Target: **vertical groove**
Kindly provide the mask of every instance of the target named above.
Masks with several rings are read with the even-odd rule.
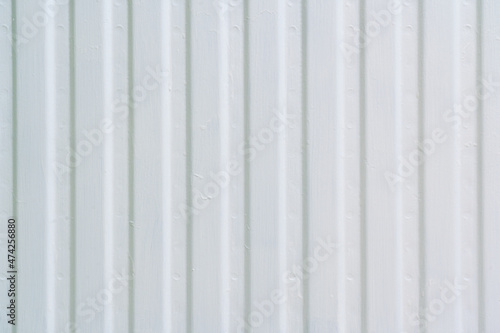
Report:
[[[73,166],[70,170],[70,247],[69,251],[70,271],[70,311],[70,323],[76,324],[76,245],[76,171]],[[70,93],[69,103],[70,105],[69,115],[70,121],[70,136],[69,140],[70,147],[70,151],[76,151],[76,102],[75,95],[76,91],[75,86],[75,0],[71,0],[69,3],[69,63],[70,67],[69,71]]]
[[[185,31],[186,37],[185,41],[186,55],[186,66],[185,70],[186,80],[186,155],[186,197],[187,207],[192,208],[192,97],[191,66],[192,57],[191,42],[191,0],[186,0],[185,5]],[[193,280],[192,276],[193,254],[193,220],[192,210],[187,214],[186,247],[186,303],[187,307],[186,320],[186,332],[191,333],[193,320],[193,288],[192,284]]]
[[[128,308],[129,313],[128,324],[129,333],[133,333],[135,330],[135,281],[134,266],[135,254],[134,243],[135,239],[134,234],[135,222],[134,189],[134,113],[133,87],[134,83],[134,60],[133,47],[134,43],[133,34],[133,0],[128,0],[127,5],[128,45],[128,111],[129,115],[128,130],[128,196],[129,215],[128,217],[129,225],[128,231],[129,255],[129,265],[128,269],[130,278],[128,294],[129,301]]]
[[[12,57],[12,155],[12,184],[13,198],[12,207],[14,219],[17,219],[18,209],[17,169],[18,160],[17,143],[17,139],[18,135],[17,130],[17,114],[18,110],[17,95],[17,15],[16,0],[11,0],[11,13],[12,23],[11,34],[12,45],[11,49]],[[17,287],[17,279],[16,282],[16,288],[17,292],[14,300],[19,308],[18,298],[19,290]],[[12,332],[17,332],[17,326],[12,326]],[[19,253],[16,251],[17,259],[19,263]],[[16,241],[19,249],[19,236]],[[17,272],[20,272],[19,268]]]
[[[301,104],[302,112],[302,189],[303,193],[302,202],[302,253],[303,261],[305,264],[309,249],[309,230],[308,226],[309,218],[309,204],[308,177],[309,167],[308,158],[309,154],[308,147],[308,115],[307,108],[308,104],[307,83],[308,79],[307,72],[308,68],[307,64],[308,60],[307,43],[307,26],[308,22],[307,17],[307,0],[302,0],[301,16],[302,26],[301,46],[302,50],[302,64],[301,68],[302,84],[302,106]],[[309,332],[309,285],[307,279],[303,279],[303,333]]]
[[[481,98],[478,98],[477,119],[477,186],[478,184],[477,195],[478,227],[477,233],[478,269],[477,273],[478,285],[478,332],[483,333],[486,331],[485,322],[485,302],[484,279],[484,226],[483,203],[483,130],[484,126],[483,111],[483,103]],[[482,0],[477,0],[476,17],[477,32],[476,41],[476,80],[482,76],[483,65],[482,60],[482,39],[483,33],[482,26],[482,22],[483,9]]]
[[[245,273],[244,310],[244,315],[249,315],[251,308],[251,236],[250,195],[251,191],[250,184],[250,162],[248,154],[244,154],[244,222],[245,226],[244,231],[244,269]],[[250,0],[244,0],[243,18],[244,22],[244,56],[243,72],[244,80],[244,142],[245,150],[249,149],[250,125],[250,72],[249,53],[250,49],[249,40],[249,4]],[[251,329],[247,329],[247,331],[251,331]]]
[[[426,289],[426,255],[425,246],[426,242],[425,227],[425,200],[424,196],[425,190],[425,163],[421,163],[418,169],[418,174],[419,226],[419,299],[419,317],[421,321],[425,317]],[[424,114],[424,2],[419,0],[418,11],[418,139],[419,145],[424,139],[424,123],[425,119]],[[425,325],[420,327],[420,332],[423,333],[426,331]]]
[[[368,312],[367,305],[367,252],[366,243],[367,239],[366,234],[366,139],[365,135],[366,129],[366,85],[365,78],[366,74],[365,61],[365,49],[366,45],[361,45],[361,34],[360,36],[360,60],[360,78],[360,108],[359,112],[360,132],[360,189],[360,279],[361,309],[361,332],[366,333],[368,328],[367,325]],[[360,6],[359,21],[360,31],[365,31],[365,10],[366,5],[365,0],[360,0]]]

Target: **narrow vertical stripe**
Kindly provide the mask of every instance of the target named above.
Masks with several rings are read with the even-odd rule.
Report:
[[[278,143],[277,147],[278,151],[278,164],[279,168],[278,175],[278,242],[278,277],[280,289],[287,293],[287,289],[286,282],[282,280],[280,272],[285,272],[287,268],[287,191],[287,176],[288,172],[287,167],[287,128],[285,128],[278,138]],[[279,0],[277,11],[277,29],[276,38],[278,65],[277,99],[279,112],[286,115],[288,113],[287,104],[287,51],[286,21],[287,11],[286,0]],[[288,307],[284,306],[279,308],[279,327],[282,332],[288,332]]]
[[[128,294],[129,302],[128,306],[129,314],[128,322],[129,326],[129,333],[135,332],[135,281],[134,263],[135,257],[135,233],[134,228],[135,228],[134,175],[135,156],[134,149],[135,126],[134,125],[135,111],[133,95],[134,79],[134,38],[133,29],[134,25],[133,14],[133,0],[128,0],[127,5],[128,42],[128,127],[128,203],[129,209],[128,216],[129,226],[128,231],[129,253],[129,285]]]
[[[337,276],[338,282],[337,288],[338,296],[337,307],[338,305],[338,328],[339,332],[347,332],[346,287],[346,230],[345,207],[345,177],[345,137],[346,133],[344,128],[346,111],[344,94],[345,88],[345,81],[344,70],[345,58],[340,47],[339,47],[336,54],[337,56],[335,65],[336,69],[335,98],[336,116],[336,134],[335,138],[337,167],[335,179],[336,177],[336,218],[338,222],[338,239],[341,246],[338,263],[338,272]],[[338,0],[335,7],[337,24],[335,25],[337,41],[341,41],[344,37],[344,3]],[[306,185],[309,180],[305,179]]]
[[[70,247],[69,251],[70,261],[70,301],[70,323],[76,324],[76,288],[77,280],[76,269],[77,265],[76,254],[76,225],[77,221],[76,214],[76,171],[74,167],[70,167],[70,172]],[[75,0],[69,1],[69,61],[70,69],[69,73],[70,89],[70,96],[69,100],[70,108],[70,137],[69,139],[70,151],[76,152],[76,77],[75,73],[76,69],[75,62]]]
[[[172,308],[172,283],[171,279],[172,271],[172,225],[173,221],[172,216],[172,201],[173,197],[172,184],[172,165],[175,160],[172,153],[172,98],[170,88],[172,84],[171,65],[171,60],[172,56],[171,49],[171,5],[170,0],[163,0],[161,4],[162,19],[161,26],[163,36],[161,43],[161,71],[167,71],[168,75],[165,82],[161,84],[161,92],[162,152],[161,158],[162,162],[162,221],[163,277],[162,282],[164,289],[162,293],[163,315],[163,333],[168,333],[172,332],[173,315]]]
[[[46,192],[46,214],[45,218],[46,228],[46,238],[45,238],[47,250],[45,259],[46,265],[46,296],[47,300],[46,319],[46,326],[47,332],[56,332],[56,310],[57,296],[56,287],[57,265],[57,230],[56,226],[57,192],[57,181],[54,166],[56,162],[57,136],[57,113],[56,100],[57,96],[56,85],[56,42],[55,19],[47,21],[45,40],[45,84],[46,88],[45,92],[46,132],[45,150],[46,154],[47,185]]]
[[[302,256],[303,262],[305,262],[309,254],[309,187],[309,156],[308,139],[309,135],[308,130],[308,92],[307,88],[308,78],[308,45],[307,41],[308,27],[308,13],[307,9],[308,4],[307,0],[302,0],[301,17],[301,46],[302,50],[301,69],[302,82],[301,84],[302,104],[301,106],[302,112],[302,171]],[[302,285],[303,291],[303,333],[309,333],[310,312],[309,305],[309,286],[308,279],[303,279]]]
[[[453,209],[452,216],[455,226],[453,232],[454,265],[453,270],[456,277],[463,277],[462,266],[462,169],[462,149],[461,127],[457,125],[453,131],[453,157],[455,161],[459,161],[454,167],[452,171],[453,185],[452,204]],[[453,6],[452,21],[453,28],[452,45],[453,49],[452,70],[453,83],[452,90],[453,100],[457,102],[462,100],[461,85],[462,78],[461,67],[461,4],[457,3]],[[455,318],[454,325],[454,331],[457,333],[462,333],[463,305],[464,307],[463,299],[460,299],[454,313]]]
[[[395,16],[394,21],[394,88],[394,109],[395,153],[394,165],[397,167],[398,163],[398,157],[403,154],[403,134],[402,130],[403,126],[402,89],[402,30],[402,13]],[[395,197],[396,205],[395,210],[396,232],[396,250],[395,257],[397,277],[397,284],[396,293],[397,291],[398,312],[396,317],[397,321],[397,327],[401,332],[404,328],[404,289],[403,285],[404,265],[404,249],[403,240],[404,236],[403,201],[403,186],[399,181],[396,186]]]
[[[219,99],[220,121],[220,142],[221,150],[219,162],[219,167],[222,171],[230,159],[230,148],[231,144],[230,125],[229,92],[229,33],[228,10],[220,12],[218,21],[219,39],[218,48],[219,72]],[[221,190],[220,217],[221,215],[221,244],[220,248],[221,264],[221,283],[220,287],[221,293],[221,320],[222,332],[230,332],[230,325],[231,305],[230,298],[231,294],[230,275],[230,214],[230,187]]]
[[[244,268],[245,274],[244,311],[245,317],[249,315],[251,310],[251,289],[252,285],[251,276],[251,217],[250,213],[251,203],[250,196],[251,192],[250,181],[250,164],[249,155],[245,153],[244,158],[244,225]],[[250,46],[249,42],[250,34],[250,17],[249,6],[250,0],[244,0],[243,20],[244,48],[243,62],[244,90],[244,141],[245,149],[249,148],[250,126],[250,58]],[[252,329],[247,329],[248,333]]]
[[[186,198],[187,206],[190,210],[187,215],[186,228],[186,301],[187,308],[186,321],[186,332],[191,333],[193,328],[193,279],[192,275],[193,263],[193,239],[192,194],[192,63],[192,54],[191,41],[192,37],[191,28],[191,0],[186,0],[185,7],[185,32],[186,66],[185,70],[186,80],[186,165]]]
[[[425,248],[426,240],[425,215],[425,163],[421,163],[418,169],[418,196],[419,204],[418,208],[419,212],[419,283],[419,318],[425,318],[426,286],[426,253]],[[419,1],[418,10],[418,142],[422,143],[424,139],[425,124],[424,105],[424,55],[424,1]],[[426,331],[425,326],[421,326],[420,332],[423,333]]]
[[[114,264],[113,266],[114,234],[114,141],[114,135],[112,134],[105,138],[104,143],[104,169],[103,176],[104,180],[103,193],[103,205],[104,259],[104,279],[105,283],[109,283],[112,279]],[[112,0],[103,0],[103,19],[102,23],[103,31],[103,86],[104,114],[106,119],[113,119],[113,92],[114,88],[113,81],[113,5]],[[114,315],[113,304],[113,294],[111,294],[109,303],[105,305],[104,312],[104,326],[106,332],[113,332],[113,319]]]
[[[477,204],[478,219],[477,224],[477,255],[478,303],[478,332],[482,333],[486,332],[485,317],[485,299],[484,276],[484,215],[483,210],[484,206],[483,191],[484,180],[483,177],[483,160],[484,162],[483,151],[484,137],[483,133],[484,127],[483,102],[481,98],[478,98],[477,115]],[[483,43],[483,4],[482,0],[477,0],[476,15],[477,34],[476,37],[476,80],[482,77],[483,73],[483,61],[482,57]]]
[[[365,49],[366,45],[363,45],[360,33],[360,56],[359,61],[360,75],[359,79],[360,97],[359,113],[360,145],[359,167],[360,187],[360,271],[360,284],[361,306],[360,312],[361,322],[361,333],[368,333],[367,292],[367,258],[366,215],[366,160],[367,156],[366,151],[366,85],[365,77],[366,75],[366,60]],[[365,0],[360,0],[359,21],[360,31],[365,32],[365,14],[366,8]]]

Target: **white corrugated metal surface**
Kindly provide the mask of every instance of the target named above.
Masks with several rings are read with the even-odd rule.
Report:
[[[499,333],[500,317],[500,0],[0,0],[0,246],[1,332],[161,333],[165,332],[444,333]],[[14,237],[8,219],[15,218],[15,251],[8,252],[8,244]],[[15,304],[15,326],[8,323],[14,319],[9,304]]]

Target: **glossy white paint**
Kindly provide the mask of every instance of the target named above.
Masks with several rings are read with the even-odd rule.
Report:
[[[6,314],[0,318],[0,332],[175,332],[371,332],[483,332],[500,332],[500,207],[500,123],[499,2],[494,0],[439,1],[423,0],[151,0],[49,0],[0,1],[1,42],[0,47],[0,201],[2,258],[0,262],[1,305],[7,307],[7,219],[14,216],[17,222],[17,326],[8,325]]]

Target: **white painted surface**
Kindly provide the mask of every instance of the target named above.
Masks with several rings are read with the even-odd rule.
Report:
[[[500,331],[500,208],[500,118],[499,7],[498,0],[439,1],[331,0],[155,0],[49,1],[48,7],[34,0],[0,2],[0,183],[1,305],[7,307],[7,219],[17,218],[17,326],[12,328],[4,314],[0,319],[0,332],[288,332],[397,333],[432,332],[495,333]],[[428,147],[420,166],[410,161]]]

